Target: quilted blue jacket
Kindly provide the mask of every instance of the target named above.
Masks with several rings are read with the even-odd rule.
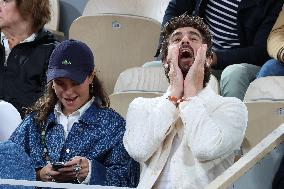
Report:
[[[44,126],[46,130],[46,141],[48,152],[51,162],[60,161],[67,161],[76,156],[82,156],[87,158],[92,161],[91,173],[91,179],[89,184],[96,185],[105,185],[131,187],[136,187],[139,180],[139,164],[130,157],[124,148],[122,140],[125,129],[125,121],[121,116],[111,109],[107,108],[99,108],[93,103],[80,118],[78,123],[74,123],[65,141],[63,126],[57,123],[56,118],[52,110]],[[34,114],[29,114],[14,132],[9,139],[21,146],[32,159],[35,169],[40,168],[46,165],[46,162],[44,156],[44,147],[41,141],[41,126],[35,122],[34,117],[33,119]]]

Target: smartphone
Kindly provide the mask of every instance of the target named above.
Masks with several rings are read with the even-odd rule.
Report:
[[[57,171],[59,169],[64,167],[65,162],[53,162],[52,164],[51,162],[53,170]]]

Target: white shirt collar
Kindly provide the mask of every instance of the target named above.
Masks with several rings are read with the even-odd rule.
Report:
[[[78,114],[76,115],[78,115],[78,119],[80,118],[91,105],[94,102],[95,98],[93,97],[92,96],[91,100],[90,100],[86,103],[80,108],[74,112],[72,113],[68,116],[65,117],[68,117],[74,115]],[[61,103],[58,101],[56,105],[55,104],[54,113],[56,117],[56,118],[61,114],[65,116],[63,112],[61,107]]]
[[[20,42],[21,43],[30,42],[34,41],[37,35],[36,33],[32,33],[29,37]],[[8,40],[8,38],[3,34],[5,33],[1,32],[1,41],[3,45],[3,40]]]
[[[66,139],[68,135],[74,124],[75,122],[76,124],[79,120],[79,119],[91,105],[95,99],[94,96],[93,98],[80,108],[68,116],[65,116],[61,108],[61,103],[59,102],[58,101],[54,108],[54,113],[58,124],[62,125],[63,126],[65,139]]]
[[[5,63],[3,64],[7,65],[7,60],[9,55],[11,51],[10,46],[9,48],[8,38],[3,34],[5,33],[1,32],[1,44],[4,46],[5,50]],[[38,34],[34,33],[31,35],[23,41],[19,42],[22,43],[34,41],[37,35]]]

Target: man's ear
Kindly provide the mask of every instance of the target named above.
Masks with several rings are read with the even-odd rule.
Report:
[[[167,69],[168,67],[169,69],[169,65],[165,59],[163,62],[162,60],[162,63],[163,67]]]
[[[208,67],[211,67],[213,62],[213,55],[208,57],[207,56],[206,62]]]

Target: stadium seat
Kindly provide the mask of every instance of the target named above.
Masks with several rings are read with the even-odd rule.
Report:
[[[247,152],[256,145],[264,138],[268,135],[281,124],[284,123],[284,101],[256,101],[254,102],[245,102],[246,107],[247,105],[248,113],[248,125],[246,130],[245,139],[242,146],[243,148],[243,152],[245,153]]]
[[[281,161],[284,154],[284,123],[276,129],[267,136],[258,144],[254,147],[223,173],[210,183],[205,189],[266,189],[271,188],[273,179],[277,171]]]
[[[58,28],[59,28],[60,12],[60,0],[50,0],[51,12],[51,18],[50,22],[45,25],[45,28],[52,32],[58,40],[62,41],[64,38],[64,33],[59,31]]]
[[[92,15],[113,13],[117,14],[132,15],[140,16],[154,19],[159,22],[161,23],[167,6],[170,0],[150,0],[152,1],[146,0],[89,0],[87,3],[83,12],[83,16],[88,16]]]
[[[59,26],[60,12],[60,4],[59,0],[50,0],[49,3],[50,1],[51,11],[51,21],[45,25],[46,28],[54,31],[57,31]]]
[[[268,76],[270,77],[265,77],[259,78],[253,81],[249,86],[245,95],[244,100],[246,102],[250,101],[265,100],[279,101],[283,100],[284,102],[284,76]]]
[[[252,82],[248,88],[244,98],[244,101],[247,107],[248,111],[248,126],[246,132],[245,139],[243,143],[243,149],[244,153],[248,152],[252,148],[281,124],[284,123],[284,77],[274,76],[272,77],[266,77],[260,78]]]
[[[114,93],[119,92],[133,91],[148,92],[153,92],[164,93],[167,89],[169,85],[169,84],[165,75],[165,73],[163,67],[133,67],[135,68],[130,68],[122,72],[119,76],[116,82],[114,89]]]
[[[138,97],[151,98],[157,97],[162,95],[162,93],[148,92],[130,91],[126,92],[120,92],[114,93],[109,96],[110,100],[110,107],[120,114],[122,117],[126,118],[127,110],[128,110],[128,106],[134,99]]]
[[[140,66],[144,63],[153,59],[154,52],[156,51],[160,30],[160,24],[154,20],[146,18],[134,16],[107,14],[108,15],[86,16],[79,17],[72,23],[69,32],[69,38],[83,41],[91,48],[94,54],[96,67],[98,76],[103,82],[108,94],[112,94],[115,83],[120,73],[124,70],[131,67]]]
[[[130,68],[122,72],[119,76],[117,80],[114,88],[114,92],[136,91],[145,92],[155,92],[162,93],[166,92],[167,89],[169,85],[168,81],[165,75],[164,68],[161,66],[155,66],[153,67],[138,67]],[[219,94],[219,84],[215,76],[211,75],[211,80],[210,78],[209,84],[214,91],[218,94]]]
[[[20,114],[15,107],[11,104],[2,100],[0,100],[0,137],[0,141],[4,141],[8,139],[12,133],[21,122],[22,121],[21,118]]]
[[[160,66],[158,67],[138,67],[130,68],[122,72],[119,76],[115,85],[114,89],[114,93],[109,96],[110,98],[111,107],[118,112],[125,118],[127,111],[129,103],[135,98],[140,97],[151,98],[163,95],[166,91],[169,85],[168,81],[165,75],[164,68]],[[219,87],[217,79],[212,75],[209,85],[218,93],[219,91]]]

